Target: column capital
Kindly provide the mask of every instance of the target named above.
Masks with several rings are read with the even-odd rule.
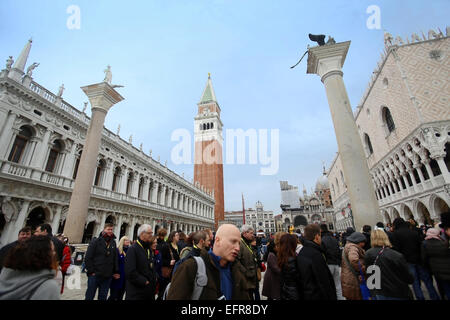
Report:
[[[94,84],[82,87],[81,88],[88,97],[91,105],[92,111],[94,111],[94,109],[101,110],[107,113],[112,106],[117,103],[125,99],[108,83],[106,82],[102,82],[100,83]]]
[[[320,76],[323,82],[325,75],[331,72],[335,74],[337,72],[343,75],[341,70],[344,64],[349,47],[351,42],[349,41],[339,43],[327,45],[313,47],[308,49],[308,53],[307,74],[316,74]]]

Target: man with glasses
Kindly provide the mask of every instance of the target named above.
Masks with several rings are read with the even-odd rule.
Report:
[[[154,261],[154,254],[151,248],[153,242],[151,239],[153,234],[151,225],[145,224],[139,227],[137,234],[138,238],[134,244],[128,249],[125,261],[126,289],[126,300],[155,300],[155,295],[157,276]]]

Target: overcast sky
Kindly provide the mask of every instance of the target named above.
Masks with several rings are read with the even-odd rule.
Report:
[[[0,48],[4,62],[10,54],[16,58],[29,38],[34,38],[28,65],[34,62],[41,63],[33,73],[34,80],[56,94],[62,82],[65,87],[63,98],[80,110],[87,98],[79,87],[103,81],[105,65],[112,65],[112,83],[126,85],[118,91],[127,99],[111,108],[104,125],[114,132],[121,125],[121,136],[126,140],[133,134],[133,144],[137,147],[142,143],[146,152],[152,149],[154,158],[160,156],[162,164],[166,159],[170,169],[191,179],[193,175],[193,165],[176,165],[171,162],[171,150],[177,143],[170,140],[174,129],[184,128],[193,133],[194,119],[209,71],[222,113],[221,118],[225,129],[279,129],[279,171],[273,175],[260,175],[261,165],[224,165],[225,210],[241,210],[241,192],[244,192],[246,207],[253,207],[259,199],[268,210],[280,213],[280,180],[286,180],[302,189],[304,184],[309,192],[322,172],[322,161],[328,168],[336,153],[337,145],[324,88],[318,76],[306,74],[306,59],[294,69],[289,68],[299,60],[309,43],[308,33],[332,35],[337,42],[351,40],[351,46],[343,70],[346,87],[353,109],[358,104],[383,48],[383,29],[388,30],[394,37],[425,33],[431,28],[445,30],[450,10],[450,1],[396,0],[377,1],[353,0],[328,1],[238,0],[168,0],[126,1],[98,0],[94,1],[60,0],[46,1],[2,0],[0,10]],[[378,5],[381,11],[381,29],[368,29],[366,23],[372,14],[365,12],[370,5]],[[74,14],[66,9],[75,4],[80,10],[80,29],[68,29],[67,22]]]

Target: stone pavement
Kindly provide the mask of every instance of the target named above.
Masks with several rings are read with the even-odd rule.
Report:
[[[87,286],[87,277],[86,273],[81,273],[80,280],[80,289],[74,288],[70,289],[68,286],[68,280],[70,283],[70,278],[66,278],[66,282],[64,292],[61,297],[62,300],[85,300],[85,294]],[[429,298],[429,294],[422,281],[422,289],[426,300],[430,299]],[[260,294],[261,294],[263,285],[264,273],[262,273],[262,279],[260,282]],[[267,298],[261,295],[262,300],[267,300]],[[435,288],[437,289],[437,285],[434,281]],[[409,287],[413,293],[412,286]],[[97,294],[96,297],[97,300]]]

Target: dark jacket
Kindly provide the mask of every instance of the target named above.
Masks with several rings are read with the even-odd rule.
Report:
[[[162,266],[166,267],[170,266],[170,261],[172,260],[172,256],[173,256],[173,260],[175,260],[175,264],[179,259],[180,261],[180,255],[179,257],[180,251],[175,249],[174,249],[172,245],[171,244],[166,242],[164,245],[161,245],[161,250]]]
[[[55,247],[55,250],[57,255],[57,259],[60,264],[61,264],[64,256],[64,252],[65,244],[56,237],[54,236],[50,236],[51,239]]]
[[[450,250],[447,241],[435,239],[425,240],[422,244],[422,260],[424,264],[432,273],[437,279],[446,281],[450,281]]]
[[[109,278],[114,274],[119,273],[118,254],[114,235],[110,242],[108,246],[101,233],[100,236],[91,241],[87,250],[85,257],[85,263],[86,273],[89,275],[95,273],[96,276]]]
[[[124,287],[125,283],[125,259],[128,248],[124,247],[124,253],[120,254],[119,250],[117,248],[118,260],[120,278],[118,279],[112,279],[110,287],[112,289],[121,289]]]
[[[319,245],[312,241],[305,239],[303,247],[297,257],[297,264],[300,274],[300,279],[302,286],[304,300],[337,300],[335,283],[332,275],[325,260],[325,252]]]
[[[0,249],[0,271],[2,270],[6,257],[10,251],[11,250],[16,247],[19,243],[19,241],[17,240],[4,246]]]
[[[329,232],[324,232],[326,233],[322,233],[322,241],[321,246],[324,251],[326,259],[326,263],[329,265],[341,265],[341,259],[342,255],[341,250],[339,246],[338,240],[332,236],[333,235]]]
[[[400,229],[395,230],[392,237],[393,244],[393,249],[403,254],[407,262],[413,264],[421,264],[421,239],[419,235],[416,231],[410,229],[406,223],[398,228]]]
[[[180,265],[177,270],[173,275],[171,284],[167,298],[169,300],[191,300],[197,269],[197,264],[194,258],[190,258]],[[199,300],[216,300],[222,296],[221,287],[220,272],[210,254],[205,250],[201,250],[201,256],[205,262],[206,272],[208,279],[207,284],[204,288],[200,297]],[[231,275],[233,283],[233,300],[250,300],[248,289],[246,286],[246,280],[244,276],[241,272],[237,263],[233,262],[231,265]]]
[[[136,241],[128,250],[125,259],[126,292],[126,300],[154,300],[155,296],[157,276],[155,269],[153,252],[148,244],[142,243],[143,247]],[[149,284],[145,285],[148,280]]]
[[[301,286],[301,282],[299,276],[299,271],[297,265],[297,261],[296,257],[289,257],[287,264],[283,265],[281,269],[280,286],[281,289],[280,294],[280,300],[303,300],[302,290]]]
[[[237,258],[236,259],[242,274],[244,275],[247,280],[247,287],[250,289],[255,289],[258,283],[257,278],[257,274],[258,262],[256,254],[253,250],[250,244],[241,238],[240,246],[240,250]]]
[[[410,274],[406,260],[402,254],[386,246],[383,252],[379,256],[376,264],[380,269],[380,289],[371,290],[372,295],[381,295],[389,297],[408,299],[412,297],[410,290],[408,285],[413,283],[414,280],[413,275]],[[365,253],[364,264],[368,267],[375,264],[375,260],[382,249],[381,247],[375,247],[370,249]],[[372,274],[368,273],[367,276],[368,283],[372,282],[370,278]]]
[[[365,245],[363,249],[366,251],[370,249],[371,247],[371,234],[368,232],[364,232],[362,233],[366,238],[366,240]]]
[[[275,300],[280,300],[280,273],[281,271],[277,263],[277,257],[273,252],[269,252],[267,259],[267,269],[264,275],[263,287],[262,291],[262,295]]]

